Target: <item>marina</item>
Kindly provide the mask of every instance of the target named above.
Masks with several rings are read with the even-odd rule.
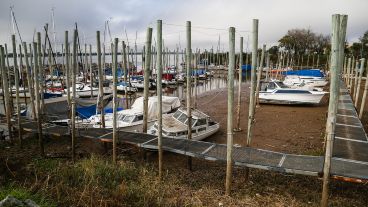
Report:
[[[54,7],[51,13],[51,21],[40,30],[35,28],[32,41],[19,30],[18,13],[10,6],[10,24],[13,29],[9,39],[0,44],[0,201],[0,206],[16,198],[24,206],[29,198],[44,206],[249,206],[363,206],[368,203],[364,195],[368,178],[368,124],[368,108],[366,100],[368,88],[368,66],[363,41],[368,40],[368,31],[362,40],[360,55],[356,53],[356,42],[349,46],[348,15],[336,13],[329,17],[329,34],[315,33],[309,29],[292,29],[274,45],[263,40],[262,19],[252,19],[246,30],[242,27],[215,28],[199,26],[187,20],[184,24],[175,24],[159,19],[144,26],[144,30],[135,32],[135,39],[124,29],[123,35],[111,34],[112,25],[116,26],[112,17],[104,23],[104,27],[87,34],[83,24],[76,23],[72,29],[68,28],[56,37]],[[217,42],[217,48],[198,37],[202,29],[209,41]],[[209,33],[222,31],[228,37],[224,41],[219,34],[215,41]],[[24,192],[24,196],[14,193],[18,190]],[[178,40],[169,39],[174,33]]]

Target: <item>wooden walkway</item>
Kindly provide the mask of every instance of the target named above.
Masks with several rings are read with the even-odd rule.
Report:
[[[331,169],[331,175],[336,178],[358,182],[364,182],[368,181],[368,140],[362,124],[359,119],[351,98],[346,89],[341,89],[340,93],[339,101],[337,123],[335,132],[336,136],[334,143],[334,148]],[[311,156],[282,153],[259,149],[246,147],[234,147],[233,153],[233,158],[235,165],[287,173],[300,174],[314,176],[318,176],[322,175],[324,156]],[[163,138],[163,150],[175,153],[215,161],[226,161],[226,145],[200,141],[195,141],[179,139]],[[146,149],[157,149],[157,137],[152,135],[138,133],[118,131],[118,142],[130,144]],[[78,136],[87,138],[96,139],[100,141],[108,142],[112,142],[112,129],[105,129],[78,129]],[[56,136],[69,135],[69,131],[68,127],[45,124],[43,127],[43,133]],[[25,121],[22,126],[23,130],[31,132],[37,133],[36,122]]]

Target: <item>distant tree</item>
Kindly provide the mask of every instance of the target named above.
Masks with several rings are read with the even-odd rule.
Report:
[[[283,48],[289,52],[293,52],[296,54],[305,54],[306,52],[310,53],[315,52],[319,53],[323,53],[326,47],[328,47],[330,41],[330,37],[320,34],[316,34],[309,29],[292,29],[287,32],[287,34],[282,37],[279,41],[279,47]]]

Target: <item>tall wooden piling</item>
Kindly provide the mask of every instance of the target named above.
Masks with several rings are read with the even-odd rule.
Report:
[[[92,61],[92,46],[90,43],[89,48],[89,67],[90,81],[90,85],[91,99],[93,96],[93,76]],[[103,97],[103,94],[99,94],[102,95]]]
[[[158,152],[159,172],[159,179],[162,180],[163,155],[162,142],[162,70],[163,72],[162,63],[162,20],[157,20],[157,58],[156,56],[157,64],[156,70],[157,72],[157,76],[156,85],[158,102],[157,103],[157,119],[158,127],[157,125],[158,145]]]
[[[264,58],[266,47],[266,46],[264,43],[262,50],[260,62],[258,66],[257,77],[256,90],[255,94],[255,98],[256,100],[254,104],[256,105],[259,104],[259,96],[260,82],[262,75],[263,68]]]
[[[361,104],[359,112],[359,118],[362,119],[364,108],[366,100],[367,93],[368,89],[368,62],[367,64],[367,68],[366,77],[364,90],[362,100],[361,99]]]
[[[358,106],[358,102],[360,95],[359,97],[360,93],[360,89],[362,76],[364,72],[364,68],[365,58],[362,58],[360,61],[360,66],[359,73],[358,84],[356,88],[355,100],[354,105],[357,109]]]
[[[125,84],[129,83],[128,78],[128,62],[127,58],[126,45],[124,41],[122,42],[123,48],[123,58],[124,62],[123,60],[124,68],[124,81],[127,83]],[[128,91],[126,87],[125,94],[125,99],[126,109],[128,109]]]
[[[8,79],[8,73],[6,69],[5,62],[5,52],[3,47],[1,45],[0,47],[0,54],[1,62],[0,60],[1,65],[0,65],[2,73],[1,72],[2,76],[3,90],[5,105],[4,107],[6,112],[6,120],[8,129],[9,139],[11,140],[13,139],[12,134],[11,114],[11,105],[10,100],[12,97],[11,98],[11,93],[9,93],[9,90],[11,90],[9,86]]]
[[[143,133],[147,133],[148,123],[148,113],[149,85],[150,70],[151,52],[152,32],[152,28],[147,28],[146,40],[145,47],[145,56],[144,75],[144,96],[143,119]],[[142,55],[143,57],[143,52]]]
[[[79,71],[79,67],[77,61],[77,43],[78,31],[76,30],[74,30],[73,41],[73,49],[72,64],[73,62],[72,71],[72,91],[71,110],[72,110],[71,117],[71,124],[72,144],[71,142],[72,148],[72,159],[74,163],[75,161],[75,154],[76,134],[76,128],[75,124],[76,110],[76,75]]]
[[[348,58],[347,70],[346,83],[347,88],[350,89],[350,82],[351,68],[351,58]]]
[[[42,52],[41,33],[39,32],[37,32],[37,37],[38,61],[38,69],[40,84],[40,90],[42,95],[41,96],[41,109],[40,107],[41,115],[41,120],[42,122],[44,111],[44,98],[43,93],[45,92],[44,83],[45,85],[44,76],[44,70],[42,58]]]
[[[359,68],[359,62],[357,59],[355,62],[355,72],[354,85],[353,92],[352,97],[353,95],[353,99],[355,102],[356,97],[355,97],[357,89],[358,80]]]
[[[240,125],[240,121],[241,105],[241,92],[242,78],[242,74],[243,56],[243,37],[240,37],[240,44],[239,61],[239,68],[238,77],[239,75],[238,84],[238,89],[237,110],[236,127],[234,130],[235,131],[241,131]]]
[[[339,75],[342,69],[342,62],[344,51],[343,51],[345,40],[347,21],[347,15],[340,15],[334,14],[332,18],[331,58],[331,63],[330,70],[331,74],[330,87],[330,95],[328,112],[328,116],[326,126],[326,144],[325,157],[323,171],[323,189],[321,203],[321,207],[327,207],[328,203],[329,189],[329,182],[330,176],[331,160],[333,149],[333,143],[335,132],[336,117],[339,95]]]
[[[30,96],[30,102],[32,110],[33,118],[34,120],[38,119],[36,117],[36,110],[34,100],[35,102],[35,97],[34,88],[32,85],[32,78],[30,69],[29,58],[28,53],[27,46],[26,42],[23,42],[23,47],[25,60],[26,66],[26,71],[27,83]]]
[[[186,67],[187,71],[186,76],[186,86],[187,88],[186,99],[187,115],[188,119],[187,123],[188,137],[189,140],[192,139],[192,126],[191,128],[192,122],[191,100],[191,76],[192,72],[191,59],[192,54],[191,53],[191,22],[187,20],[186,25],[186,37],[187,41],[186,54]],[[188,157],[188,166],[191,171],[192,168],[192,161],[191,157]]]
[[[65,31],[65,36],[64,40],[65,48],[65,56],[66,62],[65,64],[66,80],[67,97],[69,112],[71,109],[71,101],[70,86],[71,88],[70,80],[71,76],[70,78],[70,52],[68,38],[68,31]],[[68,117],[71,118],[69,113]]]
[[[228,82],[227,80],[228,87],[227,91],[228,95],[227,110],[228,110],[227,117],[227,163],[226,174],[225,193],[226,195],[230,195],[231,190],[232,174],[232,165],[233,161],[232,159],[233,137],[233,112],[234,90],[234,81],[235,59],[235,28],[230,26],[229,31],[229,54],[228,77]]]
[[[118,38],[115,38],[114,40],[112,56],[113,63],[112,67],[113,79],[113,122],[113,162],[116,163],[117,159],[117,154],[116,150],[117,146],[117,106],[118,102],[117,91],[117,64],[118,42]]]
[[[39,142],[40,154],[43,158],[44,154],[43,136],[42,129],[42,124],[41,99],[42,94],[43,96],[43,91],[40,91],[40,86],[39,88],[40,82],[39,84],[40,76],[39,78],[40,75],[39,70],[40,70],[38,53],[39,49],[38,50],[38,45],[35,41],[33,44],[33,51],[34,65],[33,72],[34,70],[35,90],[37,117],[37,125]]]
[[[99,107],[98,105],[100,112],[100,120],[102,128],[105,128],[105,120],[104,116],[103,99],[104,92],[103,83],[103,75],[101,61],[101,50],[100,35],[100,31],[97,31],[96,34],[97,52],[97,66],[98,70],[99,88]]]
[[[21,131],[22,131],[21,125],[20,106],[19,87],[19,71],[17,59],[16,43],[15,39],[15,35],[12,35],[12,39],[13,55],[13,60],[14,76],[15,80],[16,96],[16,111],[17,117],[18,135],[19,143],[22,148],[22,135]]]
[[[254,109],[256,80],[256,74],[258,45],[258,19],[253,19],[252,43],[252,57],[251,78],[250,98],[249,107],[248,123],[247,140],[247,146],[250,146],[252,137],[252,127],[254,120]]]

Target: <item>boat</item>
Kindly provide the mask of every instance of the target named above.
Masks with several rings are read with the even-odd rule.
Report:
[[[285,76],[284,84],[289,86],[298,85],[303,83],[306,85],[316,87],[322,87],[327,86],[328,82],[324,73],[324,72],[318,69],[305,69],[303,70],[287,71],[283,73]]]
[[[138,132],[142,132],[143,124],[143,97],[138,97],[135,101],[131,107],[131,109],[127,109],[117,112],[117,127],[123,131]],[[177,97],[162,96],[162,114],[169,114],[175,112],[180,106],[180,99]],[[154,124],[157,119],[157,96],[152,96],[154,97],[149,97],[148,104],[148,128]],[[113,113],[109,113],[105,115],[105,128],[113,128]],[[94,128],[100,128],[101,126],[100,119],[100,115],[96,115],[89,118],[89,122],[94,124],[92,124]]]
[[[132,84],[128,82],[122,81],[118,83],[117,84],[117,91],[120,92],[124,93],[124,95],[127,91],[128,94],[137,92],[139,90],[136,87],[132,86]]]
[[[76,83],[76,96],[81,98],[84,97],[96,97],[98,94],[98,90],[100,89],[93,87],[91,87],[91,85],[83,83]],[[71,86],[70,89],[69,88],[71,94],[73,93],[73,89]],[[67,90],[67,89],[64,89],[66,94]]]
[[[259,103],[283,104],[319,104],[323,96],[328,92],[320,91],[309,90],[303,89],[291,88],[287,86],[280,81],[272,81],[266,82],[262,82],[261,86],[261,90],[259,92]]]
[[[186,74],[184,73],[178,73],[175,77],[178,83],[184,83],[186,79]]]
[[[143,90],[144,88],[144,77],[142,76],[132,76],[130,79],[131,84],[132,86],[137,88],[138,89]],[[156,84],[154,80],[153,79],[149,79],[149,89],[152,89],[156,87]]]
[[[162,118],[162,134],[164,137],[178,139],[187,139],[188,137],[187,133],[188,131],[187,119],[188,120],[186,108],[179,108],[175,113],[171,114],[164,114]],[[211,120],[209,116],[202,112],[197,109],[192,109],[192,140],[202,140],[212,135],[218,131],[220,126],[218,122]],[[158,123],[156,122],[148,131],[149,134],[157,135]]]
[[[166,73],[162,75],[162,84],[167,85],[173,85],[177,83],[177,82],[175,78],[174,74],[173,74]]]
[[[285,78],[283,82],[286,85],[291,87],[294,86],[298,86],[302,84],[313,87],[323,87],[327,85],[328,83],[328,82],[325,78],[309,76],[287,75],[289,76],[285,76]]]

